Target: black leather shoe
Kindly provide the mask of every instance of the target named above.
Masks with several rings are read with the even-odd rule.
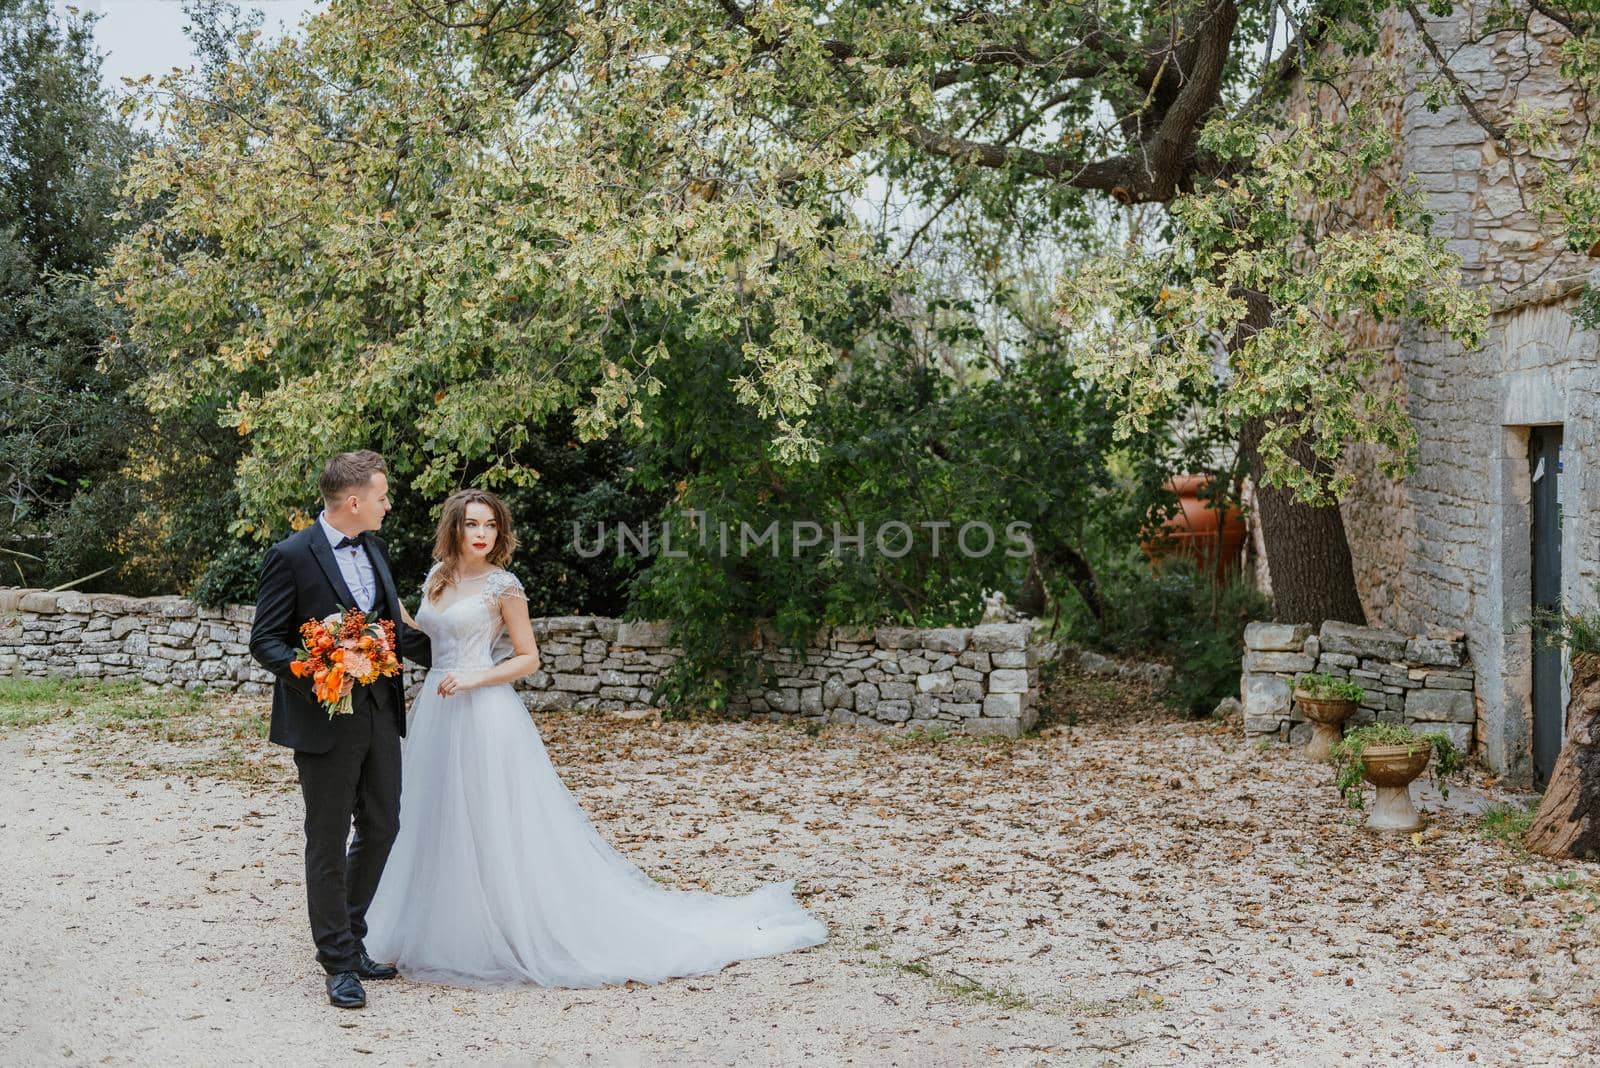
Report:
[[[355,971],[345,971],[328,975],[326,979],[326,986],[330,1003],[336,1007],[353,1009],[364,1008],[366,1004],[366,996]]]
[[[361,952],[355,972],[361,979],[376,980],[392,979],[398,976],[398,969],[391,965],[378,963],[365,953]]]

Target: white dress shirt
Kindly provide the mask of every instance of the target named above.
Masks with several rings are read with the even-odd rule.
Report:
[[[332,548],[346,586],[357,601],[356,606],[364,612],[369,612],[375,602],[376,582],[373,566],[364,545],[351,545],[341,549],[335,548],[346,536],[329,523],[324,512],[319,512],[318,521]]]

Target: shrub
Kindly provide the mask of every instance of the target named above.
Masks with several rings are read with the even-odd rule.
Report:
[[[1101,570],[1107,608],[1105,624],[1096,626],[1091,618],[1076,617],[1073,638],[1113,654],[1154,656],[1171,661],[1174,671],[1166,697],[1173,706],[1193,715],[1207,714],[1224,698],[1237,693],[1245,627],[1251,622],[1270,617],[1271,600],[1241,577],[1219,586],[1187,559],[1175,556],[1154,572],[1134,550]]]
[[[1549,645],[1564,646],[1575,652],[1600,652],[1600,613],[1583,613],[1559,610],[1541,609],[1534,613],[1531,622],[1537,640]]]
[[[704,342],[674,349],[673,360],[659,372],[663,388],[643,432],[652,445],[640,463],[640,477],[677,490],[660,515],[673,526],[674,555],[656,554],[631,584],[628,617],[671,620],[685,652],[654,695],[663,704],[717,708],[752,676],[750,637],[761,622],[773,626],[785,648],[802,648],[821,625],[971,626],[982,618],[984,589],[1016,592],[1037,567],[1051,593],[1077,602],[1094,596],[1093,574],[1083,561],[1090,536],[1125,518],[1126,481],[1111,470],[1112,417],[1102,396],[1080,384],[1049,347],[1030,354],[1004,377],[952,374],[890,344],[859,346],[834,376],[809,419],[822,445],[815,463],[778,464],[765,444],[771,429],[748,409],[707,404],[710,387],[735,372],[738,348]],[[788,534],[796,522],[814,522],[820,530],[865,533],[865,550],[798,549]],[[759,533],[775,522],[785,542],[780,553],[737,551],[741,522]],[[914,529],[907,550],[897,555],[877,550],[874,534],[896,522]],[[979,535],[971,556],[959,540],[968,524],[986,524],[995,536],[991,551]],[[706,537],[679,542],[688,516],[696,516]],[[948,523],[938,543],[919,524]],[[1136,538],[1135,521],[1117,533],[1125,543]],[[1024,522],[1033,560],[1017,531]]]

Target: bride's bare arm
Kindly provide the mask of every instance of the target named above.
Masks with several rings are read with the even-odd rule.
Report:
[[[511,682],[540,670],[542,662],[531,623],[527,602],[522,596],[508,595],[502,597],[498,603],[507,632],[516,654],[491,669],[479,672],[448,673],[441,679],[438,689],[440,694],[445,696],[465,690]]]

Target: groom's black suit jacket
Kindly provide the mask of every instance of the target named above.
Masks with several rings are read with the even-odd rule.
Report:
[[[276,676],[269,736],[271,741],[307,753],[327,753],[335,745],[335,732],[328,713],[314,697],[310,680],[297,677],[289,669],[301,644],[300,625],[312,618],[320,619],[343,608],[357,607],[357,602],[347,587],[321,524],[315,522],[269,548],[263,561],[250,643],[251,655]],[[379,588],[369,618],[393,619],[398,655],[421,665],[431,667],[431,651],[427,635],[406,625],[382,541],[370,532],[364,540]],[[403,674],[381,678],[365,689],[380,708],[395,716],[399,734],[404,736],[406,724]]]

